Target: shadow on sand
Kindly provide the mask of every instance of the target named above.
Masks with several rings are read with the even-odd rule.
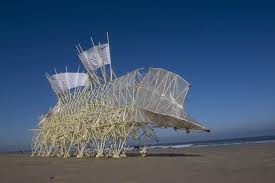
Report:
[[[149,151],[146,155],[146,157],[202,157],[202,155],[192,154],[176,153],[150,153]],[[127,153],[127,156],[130,157],[135,157],[142,156],[137,152],[138,153],[132,152],[134,153]]]

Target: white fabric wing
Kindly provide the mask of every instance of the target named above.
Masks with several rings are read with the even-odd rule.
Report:
[[[100,52],[102,53],[100,53],[102,57],[102,60],[105,65],[110,64],[111,64],[110,49],[109,44],[105,43],[107,44],[103,44],[99,46],[101,47],[98,46],[99,49],[100,47]]]
[[[92,71],[97,69],[103,66],[111,63],[110,55],[110,51],[109,44],[103,44],[101,45],[95,46],[87,50],[82,52],[79,56],[80,59],[85,67],[88,71]]]
[[[136,99],[136,104],[138,108],[136,113],[134,116],[136,121],[145,122],[153,121],[155,125],[161,127],[173,127],[183,129],[205,130],[207,131],[209,130],[197,123],[186,113],[184,111],[184,101],[190,86],[185,80],[176,74],[162,69],[156,68],[151,68],[145,76],[142,81],[137,90]]]
[[[139,107],[147,110],[161,114],[165,114],[170,116],[179,117],[183,117],[183,106],[184,100],[189,88],[189,84],[183,79],[174,73],[161,69],[151,68],[142,81],[137,91],[136,102]]]
[[[62,73],[53,75],[48,77],[48,79],[51,85],[56,93],[61,93],[67,90],[71,90],[70,89],[82,86],[86,86],[87,85],[89,81],[89,77],[88,74],[84,73],[73,73],[65,72],[67,73]]]
[[[93,47],[83,52],[79,55],[79,57],[85,67],[88,71],[92,71],[97,69],[98,68],[102,66],[102,58],[101,58],[97,47]]]
[[[139,69],[133,71],[118,78],[113,82],[108,95],[109,99],[113,105],[118,106],[122,106],[133,103],[135,99],[136,89],[137,85],[139,81],[137,75]]]

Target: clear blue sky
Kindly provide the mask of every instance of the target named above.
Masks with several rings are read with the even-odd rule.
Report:
[[[45,1],[1,3],[0,10],[0,49],[1,73],[0,108],[0,149],[11,148],[16,148],[29,145],[31,141],[31,132],[27,130],[35,127],[39,116],[55,104],[56,99],[45,77],[46,72],[53,73],[54,66],[59,71],[64,71],[66,65],[70,71],[76,71],[80,64],[74,46],[78,42],[87,47],[90,43],[89,38],[92,34],[96,41],[104,41],[105,32],[109,31],[111,42],[112,59],[115,70],[120,74],[141,67],[161,67],[177,73],[191,83],[192,87],[186,101],[186,110],[196,119],[201,122],[213,131],[209,134],[186,135],[178,132],[160,130],[159,134],[164,139],[173,139],[182,140],[224,138],[240,136],[269,135],[275,134],[275,5],[270,1],[189,1],[180,3],[172,0],[161,2],[157,1],[131,2],[115,1],[111,2],[98,0],[85,2],[77,1],[55,1],[51,3]]]

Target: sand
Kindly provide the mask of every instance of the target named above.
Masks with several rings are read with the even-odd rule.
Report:
[[[252,183],[256,182],[271,183],[275,183],[275,143],[267,144],[252,144],[224,146],[199,147],[176,149],[165,149],[150,151],[150,155],[144,158],[137,156],[132,152],[127,158],[118,160],[110,159],[100,159],[90,158],[84,159],[70,158],[66,159],[54,158],[31,158],[29,154],[4,153],[0,154],[0,183],[23,182],[34,183],[51,182],[88,182],[97,183],[104,182],[113,183],[117,182],[122,183],[152,183],[167,182],[171,183],[182,182],[186,182],[190,183],[197,182],[202,182],[221,183],[226,182],[235,183],[240,182],[244,183],[247,182]]]

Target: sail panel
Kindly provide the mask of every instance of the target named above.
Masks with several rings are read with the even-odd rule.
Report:
[[[93,71],[103,66],[104,65],[111,64],[110,51],[109,45],[110,44],[106,43],[105,44],[94,46],[83,52],[79,54],[79,57],[83,64],[87,70],[88,71]]]
[[[48,79],[55,92],[58,94],[70,89],[87,85],[89,81],[89,77],[88,74],[84,73],[71,73],[67,72],[65,73],[61,73],[53,75],[48,77]]]

